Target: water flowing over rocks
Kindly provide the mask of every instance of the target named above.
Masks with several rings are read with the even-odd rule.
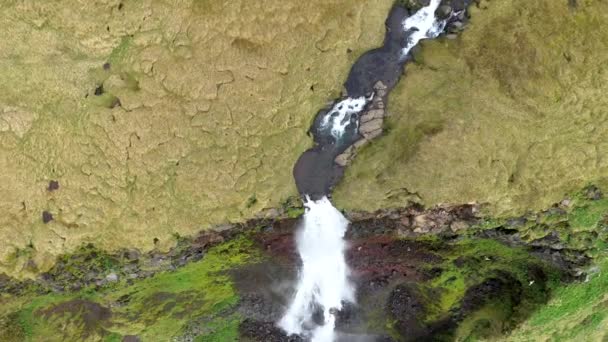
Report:
[[[407,18],[416,13],[414,9],[420,9],[410,3],[404,7],[400,5],[393,6],[385,22],[386,30],[385,38],[382,47],[365,52],[353,65],[344,84],[344,91],[341,98],[332,102],[318,112],[309,131],[313,138],[315,145],[301,155],[294,167],[293,173],[299,193],[317,199],[331,194],[331,190],[340,180],[344,172],[344,168],[355,155],[357,150],[382,134],[389,92],[396,86],[403,73],[405,64],[411,59],[410,49],[422,38],[433,38],[442,33],[445,26],[451,34],[461,31],[464,27],[463,22],[469,2],[454,0],[453,6],[447,5],[453,3],[448,1],[438,8],[436,14],[440,14],[443,21],[429,29],[432,33],[427,37],[428,32],[418,32],[417,28],[406,28]],[[341,108],[347,105],[347,101],[362,101],[355,104],[361,108],[353,108],[346,117]],[[329,118],[339,125],[340,134],[327,129]],[[427,6],[431,3],[439,4],[434,0],[423,5]],[[434,15],[430,13],[425,16]]]

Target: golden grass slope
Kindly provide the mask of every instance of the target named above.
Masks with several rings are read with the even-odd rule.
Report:
[[[568,7],[568,1],[544,0],[504,0],[500,1],[482,1],[479,7],[473,6],[471,23],[457,40],[442,39],[425,42],[416,64],[407,66],[406,76],[390,95],[388,133],[357,156],[334,196],[338,205],[348,209],[373,209],[403,205],[409,200],[417,200],[429,205],[440,203],[486,202],[493,215],[515,214],[547,207],[591,181],[605,183],[608,173],[608,44],[608,2],[593,0],[577,1],[578,9]]]
[[[56,256],[89,241],[107,250],[125,247],[153,248],[156,237],[160,248],[173,244],[173,234],[186,235],[214,224],[244,219],[267,207],[274,207],[296,192],[290,171],[298,155],[311,144],[305,133],[315,112],[337,93],[355,57],[382,42],[385,18],[392,1],[349,1],[345,0],[281,1],[95,1],[59,1],[3,1],[0,17],[0,241],[0,271],[21,277],[49,267]],[[46,191],[50,180],[59,180],[60,188],[54,192]],[[41,212],[48,210],[55,220],[43,225]]]

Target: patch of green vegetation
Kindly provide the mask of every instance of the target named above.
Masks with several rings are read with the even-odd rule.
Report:
[[[131,282],[122,281],[111,288],[96,289],[89,287],[75,293],[62,295],[53,294],[39,295],[32,293],[24,295],[25,301],[17,306],[7,306],[7,311],[0,310],[0,323],[9,321],[16,327],[9,333],[22,335],[26,341],[36,341],[42,338],[51,341],[69,340],[78,336],[102,338],[108,341],[127,335],[136,335],[145,340],[168,340],[179,335],[187,323],[197,318],[215,316],[235,306],[239,298],[226,271],[259,259],[259,252],[245,236],[209,249],[201,261],[192,263],[171,272],[163,272],[148,278]],[[215,319],[208,341],[224,341],[235,336],[239,320],[237,316]],[[95,250],[85,246],[77,258],[66,257],[60,265],[70,268],[77,260],[85,265],[88,260],[97,267],[112,267],[114,260],[91,255]]]
[[[239,325],[242,320],[238,317],[233,316],[233,317],[217,319],[207,324],[206,329],[210,331],[210,332],[200,336],[195,339],[196,342],[235,342],[239,340]]]
[[[47,273],[55,282],[63,285],[66,289],[78,282],[84,282],[88,274],[92,273],[99,274],[104,274],[115,270],[123,263],[120,259],[101,250],[91,244],[83,245],[73,253],[60,256],[54,266]]]
[[[116,65],[120,64],[125,61],[126,57],[128,56],[129,50],[133,44],[133,36],[126,36],[122,38],[120,43],[117,47],[113,49],[107,61],[109,63],[112,65]]]
[[[569,213],[568,218],[571,227],[576,231],[587,230],[593,230],[597,228],[599,223],[602,222],[608,212],[608,199],[602,199],[598,200],[587,200],[581,203],[576,203],[579,205]]]
[[[547,300],[548,292],[546,285],[556,283],[559,278],[558,272],[539,260],[533,257],[522,248],[509,247],[497,241],[486,239],[466,239],[455,244],[452,251],[445,257],[445,261],[439,266],[443,271],[440,276],[430,282],[433,287],[440,290],[440,297],[436,299],[437,307],[435,312],[431,312],[426,319],[430,321],[435,320],[451,310],[461,305],[461,301],[467,289],[482,282],[487,279],[493,277],[502,278],[504,274],[508,274],[516,279],[523,287],[522,302],[518,305],[523,317],[529,309]],[[542,273],[546,279],[539,280],[534,273]]]
[[[246,204],[246,208],[250,208],[257,203],[257,199],[254,193],[253,195],[249,197]]]
[[[104,342],[122,342],[124,337],[119,334],[115,333],[111,333],[104,338]]]
[[[510,320],[513,308],[513,303],[506,301],[491,301],[481,309],[475,312],[464,320],[459,326],[455,334],[458,337],[454,340],[466,342],[470,342],[500,337],[508,326],[505,322]]]
[[[301,201],[298,196],[290,196],[285,200],[281,202],[281,207],[284,213],[290,218],[295,218],[299,217],[303,215],[305,211]]]
[[[594,198],[590,197],[588,188],[573,194],[565,203],[557,204],[549,209],[535,214],[529,213],[522,217],[509,219],[505,218],[486,218],[479,224],[468,230],[465,234],[473,234],[480,230],[500,228],[505,228],[512,231],[516,231],[519,237],[528,242],[532,242],[546,238],[553,239],[557,236],[559,243],[569,250],[582,251],[591,256],[596,256],[607,250],[608,229],[608,199],[598,196]],[[595,191],[600,192],[599,188],[592,186]]]
[[[608,327],[608,260],[604,257],[600,262],[596,271],[591,273],[586,281],[579,283],[568,284],[557,287],[553,292],[549,302],[536,310],[526,322],[516,329],[505,339],[512,341],[566,341],[579,340],[594,341],[604,339],[604,333]]]

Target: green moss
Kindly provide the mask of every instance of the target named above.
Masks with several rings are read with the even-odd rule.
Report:
[[[117,270],[122,263],[120,259],[101,250],[91,244],[88,244],[81,247],[72,254],[61,255],[52,269],[48,271],[49,276],[57,283],[67,288],[77,283],[85,283],[86,277],[88,273],[102,274]]]
[[[190,320],[203,317],[217,317],[236,305],[239,298],[226,271],[244,264],[257,260],[259,253],[245,236],[225,243],[210,249],[201,261],[189,264],[175,271],[159,273],[150,278],[137,281],[130,285],[123,281],[111,288],[103,288],[98,290],[87,288],[73,294],[59,295],[43,295],[27,294],[22,298],[27,298],[21,306],[7,308],[5,312],[0,308],[0,318],[6,317],[17,324],[18,329],[27,341],[36,341],[42,337],[53,342],[77,336],[102,336],[108,341],[127,335],[138,335],[144,340],[169,340],[179,334]],[[99,308],[109,308],[111,315],[107,322],[88,331],[84,331],[89,311],[78,309],[83,306],[69,306],[74,301],[86,301]],[[211,342],[234,336],[240,318],[235,316],[215,320]],[[70,265],[84,255],[89,255],[93,251],[86,248],[78,258],[65,257],[66,264]],[[99,260],[90,260],[104,267],[114,265],[111,260],[104,266],[104,257]]]
[[[255,195],[255,194],[251,196],[250,196],[247,201],[246,206],[248,208],[250,208],[257,203],[257,199]]]
[[[535,311],[527,322],[511,333],[508,339],[514,341],[539,341],[543,340],[566,341],[581,339],[586,340],[600,340],[603,336],[600,332],[605,331],[608,326],[608,303],[605,298],[608,290],[608,262],[605,258],[598,265],[599,269],[590,275],[588,281],[561,286],[555,289],[549,302]]]
[[[196,338],[195,342],[235,342],[239,340],[239,327],[241,320],[239,317],[231,316],[233,317],[223,318],[217,319],[209,323],[206,327],[210,332],[200,336]]]
[[[119,335],[121,334],[112,333],[110,334],[104,338],[104,342],[122,342],[123,340],[123,336]]]
[[[120,64],[125,61],[126,57],[128,56],[129,50],[133,43],[133,39],[131,35],[123,37],[118,46],[113,49],[107,61],[112,65],[116,65]]]
[[[483,340],[493,338],[500,337],[508,326],[505,322],[510,320],[514,304],[507,301],[492,301],[479,310],[475,312],[464,320],[459,326],[455,334],[456,336],[455,340],[469,342]]]
[[[281,207],[284,213],[290,218],[295,218],[299,217],[303,215],[305,211],[301,201],[298,196],[290,196],[285,200],[281,202]]]
[[[582,206],[577,207],[569,213],[568,219],[572,228],[576,230],[592,230],[598,227],[598,223],[600,223],[608,212],[608,199],[600,199],[602,200],[590,201],[586,201],[582,203]]]
[[[483,239],[468,239],[457,243],[439,266],[443,271],[440,276],[432,280],[429,285],[438,290],[439,297],[430,302],[438,304],[425,320],[430,322],[439,319],[452,310],[459,307],[467,289],[493,277],[501,278],[508,274],[513,277],[521,284],[523,289],[522,302],[518,304],[516,316],[506,315],[512,320],[521,319],[527,315],[531,309],[547,300],[548,293],[547,284],[551,285],[558,281],[559,274],[539,260],[533,257],[522,248],[512,248],[493,240]],[[542,282],[534,279],[533,270],[541,271],[547,278]],[[501,324],[508,324],[500,319]],[[511,304],[510,310],[515,310]]]

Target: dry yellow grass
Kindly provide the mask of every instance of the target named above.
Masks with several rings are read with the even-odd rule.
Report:
[[[57,2],[4,1],[0,15],[0,185],[0,271],[21,277],[49,267],[57,254],[67,252],[87,241],[109,250],[125,247],[152,248],[157,237],[161,248],[173,244],[172,234],[186,235],[218,223],[242,220],[267,207],[275,207],[296,192],[290,171],[297,156],[311,144],[305,133],[316,111],[337,94],[353,60],[360,54],[381,43],[384,32],[384,20],[392,1],[213,1],[95,1],[65,1]],[[50,180],[59,180],[60,188],[52,193],[46,190]],[[42,211],[51,212],[55,220],[43,225]],[[94,91],[102,83],[104,94],[94,96]],[[109,71],[101,66],[110,61]]]

